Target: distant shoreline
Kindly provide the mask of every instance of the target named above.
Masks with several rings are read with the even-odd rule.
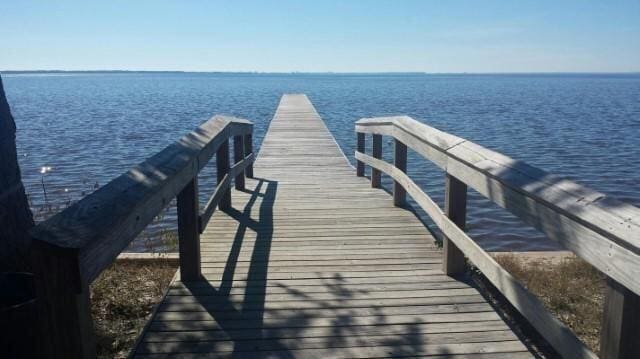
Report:
[[[455,73],[437,72],[300,72],[296,71],[288,72],[271,72],[249,71],[199,71],[165,70],[0,70],[0,74],[4,74],[8,75],[15,74],[202,74],[225,75],[413,75],[427,75],[468,76],[503,75],[507,76],[512,75],[537,75],[542,76],[547,75],[551,76],[560,75],[640,75],[640,72],[539,72],[453,72]]]

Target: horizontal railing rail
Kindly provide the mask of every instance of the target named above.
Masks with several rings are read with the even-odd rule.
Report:
[[[231,179],[235,178],[236,187],[244,187],[244,175],[252,176],[252,137],[253,125],[250,121],[224,116],[215,116],[190,133],[68,208],[33,228],[32,260],[40,311],[42,349],[46,357],[96,357],[89,303],[89,286],[144,229],[177,197],[178,230],[181,280],[187,281],[201,279],[199,236],[216,206],[227,209],[231,204]],[[213,197],[206,206],[204,215],[200,213],[198,197],[198,174],[215,154],[217,161],[218,182]],[[235,166],[229,167],[229,138],[234,138]]]
[[[465,270],[465,255],[484,275],[563,357],[596,357],[593,353],[565,326],[545,309],[544,305],[505,270],[464,232],[466,212],[466,195],[468,186],[558,242],[605,274],[608,283],[601,334],[601,355],[608,358],[639,355],[637,340],[630,334],[638,332],[640,321],[640,209],[631,205],[623,203],[561,177],[552,175],[542,170],[482,147],[474,143],[438,130],[405,116],[363,119],[356,122],[357,142],[357,176],[364,176],[365,163],[371,167],[371,185],[379,188],[381,171],[393,178],[394,204],[402,206],[407,192],[443,232],[443,271],[448,274],[455,274]],[[406,173],[407,147],[438,166],[446,172],[446,195],[444,212]],[[382,135],[394,137],[394,165],[382,160]],[[365,134],[372,134],[372,155],[365,154]]]

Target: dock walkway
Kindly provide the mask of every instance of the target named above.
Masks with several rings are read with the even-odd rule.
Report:
[[[263,142],[254,167],[254,178],[247,178],[245,191],[232,190],[232,209],[215,212],[201,237],[202,281],[182,282],[176,279],[142,335],[134,353],[134,357],[282,357],[315,358],[411,356],[461,356],[496,358],[531,357],[531,353],[479,292],[467,283],[445,275],[442,271],[442,251],[436,247],[430,233],[412,211],[394,206],[391,196],[383,190],[373,188],[366,178],[358,177],[306,95],[284,95]]]

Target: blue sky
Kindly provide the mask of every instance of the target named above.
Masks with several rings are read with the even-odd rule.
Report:
[[[640,1],[491,1],[402,1],[338,1],[322,0],[304,1],[163,1],[159,0],[95,1],[53,1],[3,0],[0,9],[0,70],[54,69],[77,70],[105,69],[288,72],[293,71],[375,72],[394,71],[461,72],[610,72],[640,71]]]

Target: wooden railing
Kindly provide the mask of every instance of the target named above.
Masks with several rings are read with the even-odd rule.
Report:
[[[373,187],[380,187],[380,173],[384,172],[394,180],[393,189],[394,203],[399,206],[404,205],[407,192],[443,232],[443,269],[446,274],[455,274],[465,270],[465,256],[512,304],[563,357],[570,358],[596,357],[593,353],[564,325],[545,309],[542,303],[519,283],[464,232],[467,185],[558,242],[605,274],[608,279],[602,325],[600,355],[604,358],[640,358],[640,295],[640,209],[613,199],[583,186],[482,147],[469,141],[440,131],[405,116],[394,117],[363,119],[356,122],[357,142],[357,176],[364,176],[365,164],[371,166],[371,183]],[[444,211],[406,175],[407,147],[439,166],[446,174],[446,195]],[[394,165],[382,160],[382,135],[393,137],[395,142]],[[372,134],[372,156],[365,154],[365,134]]]
[[[236,188],[244,189],[244,176],[253,177],[252,124],[245,120],[217,115],[192,132],[70,207],[32,229],[33,245],[33,269],[36,279],[36,292],[38,297],[43,358],[90,358],[96,356],[96,352],[90,308],[89,286],[148,224],[177,196],[177,207],[181,281],[193,281],[201,278],[199,234],[203,231],[216,207],[227,208],[231,205],[231,182],[234,178]],[[198,174],[215,154],[216,158],[218,183],[214,193],[201,214],[198,198]],[[229,138],[234,140],[234,166],[229,165]]]

